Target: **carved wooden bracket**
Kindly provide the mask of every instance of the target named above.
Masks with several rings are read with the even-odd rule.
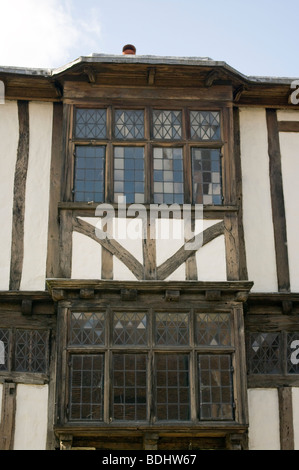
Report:
[[[180,298],[180,290],[166,290],[165,293],[165,300],[168,301],[173,301],[178,302]]]
[[[137,300],[137,296],[138,294],[137,289],[121,289],[121,299],[124,301],[128,301]]]
[[[32,300],[24,299],[23,301],[22,299],[21,310],[22,314],[25,315],[32,315],[32,307],[33,303]]]

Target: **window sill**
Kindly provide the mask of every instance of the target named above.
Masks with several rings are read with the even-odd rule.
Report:
[[[99,205],[104,204],[111,205],[117,213],[118,204],[114,203],[104,202],[103,203],[99,202],[97,203],[92,201],[90,202],[58,202],[58,211],[69,210],[79,210],[91,212],[92,211],[94,212]],[[228,212],[238,212],[240,208],[236,205],[204,205],[204,212],[207,213],[214,212],[212,213],[220,214]],[[144,204],[144,206],[148,211],[150,208],[150,204]],[[191,205],[192,212],[195,211],[195,205]],[[126,208],[130,208],[131,204],[126,204]]]

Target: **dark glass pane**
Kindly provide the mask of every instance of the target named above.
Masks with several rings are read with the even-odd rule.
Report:
[[[126,203],[144,203],[144,151],[143,147],[114,147],[114,200],[117,204],[119,196],[126,196]]]
[[[198,355],[199,380],[200,402],[200,420],[234,420],[233,405],[233,397],[232,374],[231,359],[230,355]]]
[[[247,353],[249,374],[278,374],[282,373],[281,360],[283,356],[281,348],[281,333],[252,332],[247,335]]]
[[[10,335],[10,330],[8,329],[0,329],[0,371],[4,371],[8,370],[9,360],[9,355]]]
[[[143,312],[118,312],[114,313],[113,320],[113,338],[114,344],[121,345],[147,345],[147,315]]]
[[[222,203],[221,171],[220,160],[220,150],[192,148],[192,172],[193,194],[193,204],[213,204],[217,205]]]
[[[182,131],[182,115],[181,111],[155,110],[153,112],[153,135],[155,139],[160,139],[171,140],[180,139]]]
[[[70,363],[70,420],[94,420],[103,421],[103,398],[104,376],[104,355],[100,354],[101,355],[72,355]]]
[[[216,111],[190,111],[191,138],[195,140],[208,141],[215,141],[220,140],[220,113]]]
[[[288,333],[287,336],[287,373],[294,374],[299,374],[299,332],[294,332],[296,333]]]
[[[183,165],[183,157],[181,148],[176,149],[170,148],[154,148],[154,202],[159,204],[162,203],[170,204],[174,203],[183,204],[184,200],[184,194],[183,173],[181,169]]]
[[[70,342],[70,344],[75,345],[87,346],[88,345],[105,345],[105,314],[102,312],[83,312],[72,312],[71,315]]]
[[[155,373],[156,377],[156,395],[157,417],[158,420],[178,420],[185,421],[190,419],[190,401],[189,378],[189,356],[186,354],[156,354],[156,361]]]
[[[48,365],[48,338],[49,334],[48,331],[38,330],[16,330],[15,357],[15,370],[21,372],[47,373]]]
[[[189,317],[188,313],[166,313],[156,313],[156,324],[155,328],[156,340],[156,344],[161,345],[185,345],[189,344]]]
[[[196,313],[196,342],[198,345],[209,346],[227,346],[231,345],[231,322],[229,314],[221,313],[212,314],[206,313]]]
[[[124,139],[122,140],[131,139],[140,139],[144,138],[144,112],[141,110],[115,110],[115,137],[118,139]]]
[[[77,109],[76,114],[75,137],[85,139],[99,139],[106,138],[106,109]]]
[[[104,169],[105,163],[105,147],[101,146],[77,146],[76,149],[75,174],[74,187],[74,200],[78,202],[90,202],[88,201],[100,202],[104,202],[104,187],[105,173]]]
[[[113,393],[113,420],[133,421],[146,420],[147,402],[146,384],[147,380],[147,358],[146,354],[113,354],[113,377],[112,381]]]

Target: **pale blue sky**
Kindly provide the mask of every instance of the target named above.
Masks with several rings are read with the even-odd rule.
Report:
[[[297,45],[298,45],[299,0],[252,0],[248,1],[238,0],[75,0],[0,0],[1,16],[0,41],[3,46],[0,50],[0,65],[38,67],[59,67],[79,57],[93,53],[121,54],[123,44],[132,43],[136,46],[138,55],[148,55],[190,57],[210,57],[215,60],[224,61],[245,75],[290,77],[299,78]]]

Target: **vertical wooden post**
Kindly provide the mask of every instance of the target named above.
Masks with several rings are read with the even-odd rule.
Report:
[[[21,281],[23,265],[24,247],[24,233],[25,211],[25,205],[26,185],[29,156],[29,103],[26,101],[18,101],[19,134],[19,138],[15,170],[14,185],[13,210],[12,232],[11,253],[10,276],[10,290],[19,290]]]
[[[289,264],[288,261],[287,235],[285,211],[281,162],[281,158],[279,137],[277,115],[275,109],[267,109],[266,112],[268,135],[268,145],[269,163],[270,181],[272,212],[276,257],[277,272],[278,288],[279,292],[290,292]]]
[[[2,407],[0,429],[0,450],[13,450],[14,441],[15,423],[16,399],[16,384],[11,382],[4,382],[3,386]]]
[[[278,390],[279,407],[280,427],[280,436],[281,450],[294,450],[294,439],[293,418],[292,395],[292,387],[279,387]]]
[[[151,238],[151,232],[153,235],[153,231],[151,231],[151,223],[157,223],[153,220],[149,220],[149,217],[142,221],[143,225],[143,249],[144,271],[144,280],[156,280],[156,240],[153,238]]]
[[[159,435],[155,433],[145,433],[143,440],[144,450],[148,450],[152,451],[153,450],[157,450],[157,446],[159,438]]]
[[[60,103],[54,103],[53,108],[52,144],[50,183],[49,213],[48,236],[47,265],[47,278],[56,278],[60,277],[59,266],[59,237],[58,204],[60,201],[61,194],[62,160],[62,146],[63,138],[62,134],[63,120],[63,105]]]
[[[245,242],[243,222],[243,202],[242,179],[241,157],[240,136],[240,120],[239,111],[238,107],[233,109],[234,133],[234,145],[235,167],[236,176],[235,180],[236,192],[236,198],[238,206],[238,235],[239,257],[239,280],[248,280],[248,276],[246,255]]]

